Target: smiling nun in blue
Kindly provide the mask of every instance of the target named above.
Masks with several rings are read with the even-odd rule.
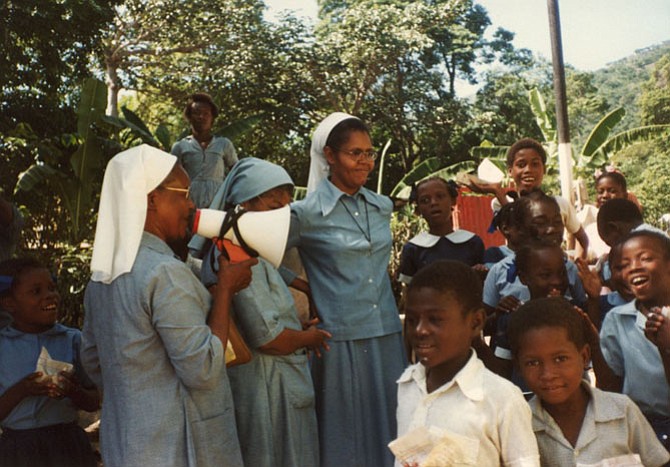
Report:
[[[375,154],[367,126],[357,117],[338,112],[328,116],[317,126],[312,139],[310,173],[307,198],[292,204],[292,216],[288,247],[297,247],[308,277],[312,298],[316,304],[324,328],[331,332],[330,351],[312,362],[312,375],[314,380],[321,452],[321,466],[391,466],[394,460],[387,444],[396,437],[397,382],[406,364],[401,335],[401,326],[387,270],[390,257],[392,238],[390,228],[392,200],[364,188],[368,178],[374,167]]]
[[[250,285],[236,295],[233,301],[233,316],[245,341],[252,351],[253,357],[249,363],[229,368],[228,372],[234,398],[238,433],[245,465],[257,467],[294,466],[317,466],[319,453],[313,387],[308,367],[307,348],[320,352],[330,334],[316,327],[315,322],[309,323],[304,330],[297,313],[292,296],[277,270],[265,259],[259,258],[259,263],[252,267],[252,280]],[[260,159],[244,158],[233,167],[217,196],[219,208],[228,211],[239,205],[248,211],[265,211],[285,207],[290,201],[294,183],[282,167]],[[202,280],[207,286],[216,283],[216,275],[211,271],[209,255],[220,253],[214,247],[203,261]],[[268,237],[272,235],[272,225],[267,225]]]

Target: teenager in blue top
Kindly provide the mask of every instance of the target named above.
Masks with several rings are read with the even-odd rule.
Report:
[[[56,322],[59,311],[60,298],[50,272],[38,261],[28,258],[18,258],[0,262],[0,303],[13,317],[13,323],[0,331],[0,425],[2,429],[0,440],[0,466],[97,466],[96,459],[86,434],[76,423],[78,410],[95,411],[100,406],[97,390],[85,374],[79,360],[81,335],[78,330],[66,327]],[[73,364],[73,372],[62,372],[54,379],[34,370],[43,347],[47,350],[52,359]]]
[[[234,146],[229,139],[213,135],[211,131],[214,121],[220,112],[210,96],[205,93],[194,93],[189,99],[183,114],[190,123],[192,134],[175,143],[171,150],[188,174],[191,180],[191,190],[190,195],[197,208],[208,208],[214,196],[224,179],[226,173],[238,160]]]
[[[389,262],[392,240],[390,228],[391,200],[364,188],[376,157],[366,125],[356,117],[341,113],[328,115],[316,129],[312,142],[309,193],[306,198],[292,205],[292,219],[288,248],[297,247],[309,280],[312,297],[317,307],[323,328],[331,332],[330,351],[312,361],[312,374],[315,387],[321,462],[322,466],[393,466],[393,457],[387,445],[396,435],[395,411],[397,398],[395,384],[406,363],[401,336],[401,325],[387,269]]]
[[[249,286],[236,294],[233,300],[233,317],[253,356],[250,362],[228,369],[235,406],[237,429],[245,465],[257,467],[297,467],[318,465],[318,437],[313,388],[306,349],[314,349],[318,355],[330,336],[328,332],[316,327],[317,320],[305,323],[300,322],[292,296],[276,268],[262,257],[252,268],[252,280]],[[282,208],[290,202],[294,185],[288,173],[279,166],[257,158],[244,158],[235,165],[222,186],[222,209],[230,213],[238,206],[249,212],[267,211]],[[220,251],[214,246],[203,261],[202,281],[207,286],[216,287],[217,276],[210,266],[211,255],[220,255]]]
[[[666,448],[670,448],[670,392],[665,369],[670,369],[669,350],[662,341],[649,341],[644,334],[646,321],[650,314],[661,314],[660,308],[670,306],[670,238],[659,233],[642,230],[631,233],[623,242],[621,253],[622,274],[636,298],[628,304],[613,308],[605,317],[600,333],[602,352],[612,371],[619,377],[620,391],[635,401],[654,429],[657,435]]]
[[[445,259],[460,261],[484,273],[488,270],[483,266],[484,244],[480,237],[471,232],[464,230],[454,230],[452,215],[458,192],[454,184],[446,181],[439,177],[433,177],[421,181],[414,187],[411,199],[416,203],[415,212],[423,217],[429,225],[429,231],[420,233],[408,241],[403,247],[399,271],[399,280],[406,285],[418,270],[436,260]]]

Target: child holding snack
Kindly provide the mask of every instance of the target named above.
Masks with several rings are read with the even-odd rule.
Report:
[[[670,447],[670,393],[664,370],[664,364],[658,347],[644,336],[644,330],[648,314],[657,307],[663,307],[670,304],[670,237],[643,229],[632,233],[624,240],[621,252],[621,264],[623,276],[635,296],[635,300],[625,305],[613,308],[605,317],[600,333],[603,354],[609,366],[622,381],[622,392],[635,401],[649,421],[657,435],[667,448]]]
[[[100,406],[97,390],[86,376],[79,362],[80,331],[57,324],[60,298],[49,270],[37,261],[29,258],[18,258],[0,262],[0,305],[13,316],[13,323],[0,331],[0,425],[2,429],[0,440],[0,465],[61,466],[96,466],[96,459],[86,434],[76,423],[78,409],[94,411]],[[73,365],[73,371],[49,375],[36,371],[36,365],[43,348],[52,359]]]
[[[413,189],[411,198],[416,204],[415,213],[422,216],[428,224],[429,231],[420,233],[411,239],[403,247],[399,271],[399,279],[403,284],[408,284],[415,273],[423,267],[432,262],[441,259],[447,259],[460,261],[483,272],[487,270],[483,265],[484,244],[481,238],[474,233],[464,230],[454,230],[452,215],[458,193],[455,184],[438,177],[432,177],[421,181]]]
[[[429,429],[440,434],[441,442],[433,449],[449,460],[450,465],[490,465],[539,466],[537,447],[532,433],[530,410],[519,390],[514,385],[486,369],[472,348],[473,340],[478,339],[484,323],[484,311],[481,304],[481,282],[476,272],[464,264],[456,261],[436,261],[417,273],[407,288],[406,316],[408,336],[419,362],[407,368],[398,381],[398,404],[397,415],[399,440],[391,444],[395,446],[412,437],[416,430]],[[397,458],[396,465],[422,462],[426,460],[402,456]]]
[[[627,396],[602,391],[589,385],[582,377],[590,358],[590,348],[584,328],[584,317],[561,297],[532,300],[518,309],[510,319],[509,334],[515,361],[529,387],[535,394],[530,403],[533,414],[533,429],[537,438],[542,465],[574,466],[580,464],[595,464],[607,460],[627,461],[626,465],[662,466],[670,459],[670,455],[653,435],[653,431],[639,409]]]

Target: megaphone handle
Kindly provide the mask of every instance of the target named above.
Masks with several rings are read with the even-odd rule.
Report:
[[[240,245],[245,252],[250,256],[255,258],[259,256],[259,253],[248,245],[245,241],[243,237],[240,232],[238,222],[234,222],[232,226],[234,232]]]
[[[212,243],[217,247],[215,248],[221,252],[219,253],[223,255],[230,262],[230,256],[228,252],[223,243],[223,239],[218,239]],[[215,274],[218,273],[218,263],[216,259],[216,255],[214,251],[212,251],[212,255],[210,255],[210,266],[212,270]]]

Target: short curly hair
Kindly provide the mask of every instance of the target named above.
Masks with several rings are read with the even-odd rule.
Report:
[[[536,151],[539,155],[542,161],[543,165],[547,166],[546,165],[547,159],[547,155],[545,150],[541,144],[534,139],[530,138],[524,138],[515,142],[508,150],[506,156],[506,160],[507,168],[511,168],[513,166],[516,155],[520,150],[525,149],[532,149]]]
[[[0,262],[0,276],[10,277],[12,280],[10,287],[3,292],[0,292],[0,297],[8,296],[12,294],[22,274],[28,271],[38,269],[46,269],[45,265],[35,258],[28,256],[23,257],[11,258],[4,261]]]
[[[219,113],[219,110],[212,98],[208,93],[199,92],[191,95],[184,109],[184,116],[190,120],[191,108],[194,103],[202,103],[207,104],[210,106],[213,118],[216,119]]]
[[[585,325],[583,318],[564,297],[548,297],[530,300],[510,315],[508,330],[508,336],[513,357],[517,357],[520,350],[520,343],[526,333],[536,329],[551,327],[562,328],[566,330],[568,339],[580,350],[586,344]]]
[[[462,262],[450,260],[440,260],[432,263],[419,270],[413,277],[407,289],[408,294],[413,290],[424,288],[432,289],[442,293],[450,293],[461,304],[463,313],[467,314],[482,307],[482,283],[478,274],[470,267]]]

